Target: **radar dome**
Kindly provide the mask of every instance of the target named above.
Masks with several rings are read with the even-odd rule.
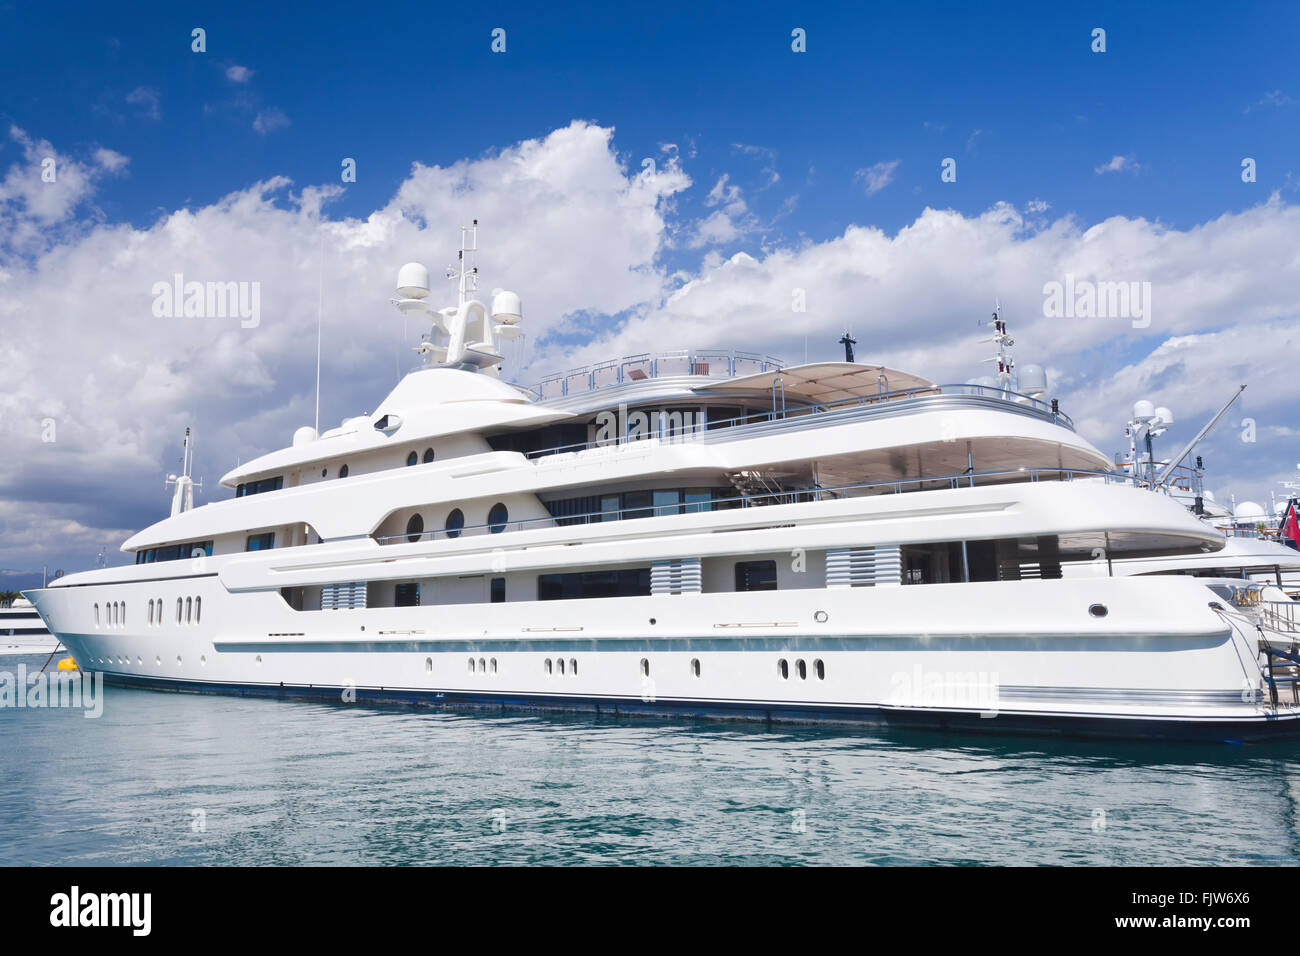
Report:
[[[310,443],[316,440],[317,436],[316,429],[312,426],[302,426],[293,433],[292,445],[296,447]]]
[[[1034,397],[1038,397],[1047,393],[1048,388],[1046,371],[1040,366],[1031,364],[1020,367],[1018,375],[1019,392]]]
[[[429,295],[429,276],[427,268],[419,263],[411,262],[402,266],[399,271],[396,291],[401,296],[405,298],[423,299]]]
[[[1140,422],[1147,422],[1151,420],[1155,417],[1155,408],[1152,402],[1145,400],[1140,400],[1134,403],[1133,410],[1134,420]]]
[[[491,316],[494,321],[508,325],[512,325],[522,320],[522,310],[520,297],[515,293],[507,290],[495,289],[493,294]]]
[[[1155,409],[1155,415],[1164,425],[1169,425],[1174,422],[1173,412],[1167,407],[1162,406]]]
[[[1267,513],[1261,505],[1252,501],[1244,501],[1237,508],[1234,517],[1238,523],[1254,522],[1267,519]]]

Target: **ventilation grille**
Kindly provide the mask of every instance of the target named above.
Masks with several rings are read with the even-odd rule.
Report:
[[[321,610],[331,610],[361,608],[367,607],[367,588],[365,582],[351,582],[322,586],[321,599]]]
[[[701,563],[699,558],[653,561],[651,568],[651,594],[664,594],[700,593],[702,589],[702,580]]]
[[[901,549],[897,546],[888,547],[837,549],[827,551],[827,587],[832,588],[883,586],[897,586],[901,584]]]

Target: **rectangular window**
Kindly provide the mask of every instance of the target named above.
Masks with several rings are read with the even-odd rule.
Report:
[[[395,606],[399,607],[420,606],[420,589],[418,583],[402,583],[395,586]]]
[[[689,513],[707,511],[711,510],[710,501],[712,497],[711,489],[686,489],[684,494],[685,502],[685,512]]]
[[[538,581],[538,600],[558,600],[634,596],[648,596],[651,592],[650,568],[642,568],[540,575]]]
[[[623,494],[623,519],[638,519],[652,516],[653,512],[650,508],[652,501],[651,491],[631,491]]]
[[[621,496],[617,494],[601,496],[600,502],[601,518],[602,521],[620,520]]]
[[[662,489],[653,491],[653,500],[656,516],[673,515],[681,513],[681,501],[682,493],[680,489]]]
[[[274,549],[274,531],[260,534],[249,535],[247,539],[246,550],[250,552],[255,551]]]
[[[491,603],[503,603],[506,599],[506,579],[502,577],[491,578],[490,585],[490,599]]]
[[[735,566],[735,591],[744,591],[777,590],[776,563],[774,559],[763,561],[737,562]]]

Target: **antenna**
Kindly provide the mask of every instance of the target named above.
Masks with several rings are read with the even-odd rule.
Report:
[[[166,480],[165,485],[175,485],[171,510],[173,516],[193,509],[193,495],[195,484],[191,476],[193,457],[192,453],[193,441],[191,430],[188,426],[185,431],[182,475],[169,475]],[[198,486],[201,491],[202,483],[200,479]]]
[[[319,434],[320,385],[321,371],[321,338],[323,303],[323,229],[320,233],[320,240],[318,262],[318,306],[316,374],[315,423],[315,431]]]
[[[469,293],[478,291],[478,270],[476,266],[470,266],[466,254],[477,253],[477,232],[478,220],[474,219],[471,226],[461,226],[462,238],[457,267],[448,267],[447,279],[458,279],[458,306],[464,306],[469,299]]]
[[[1000,388],[1008,391],[1014,376],[1014,361],[1011,351],[1014,341],[1007,331],[1007,324],[1001,315],[1000,300],[995,299],[995,309],[988,324],[994,328],[994,335],[987,342],[997,343],[998,349],[997,357],[985,361],[998,362],[997,380]]]

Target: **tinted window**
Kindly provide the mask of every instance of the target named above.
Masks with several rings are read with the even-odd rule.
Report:
[[[465,523],[463,512],[459,509],[453,509],[449,514],[446,520],[445,525],[446,533],[449,538],[455,538],[459,536]]]
[[[491,533],[499,533],[503,531],[508,520],[508,508],[502,503],[499,502],[493,506],[489,512],[488,519],[489,529]]]
[[[737,562],[735,569],[735,591],[775,590],[777,587],[775,559],[765,561]]]
[[[411,516],[406,525],[406,533],[409,541],[412,542],[418,541],[424,529],[424,524],[422,516],[418,513]]]
[[[255,551],[272,549],[274,546],[274,531],[261,534],[251,535],[247,537],[246,551]]]

